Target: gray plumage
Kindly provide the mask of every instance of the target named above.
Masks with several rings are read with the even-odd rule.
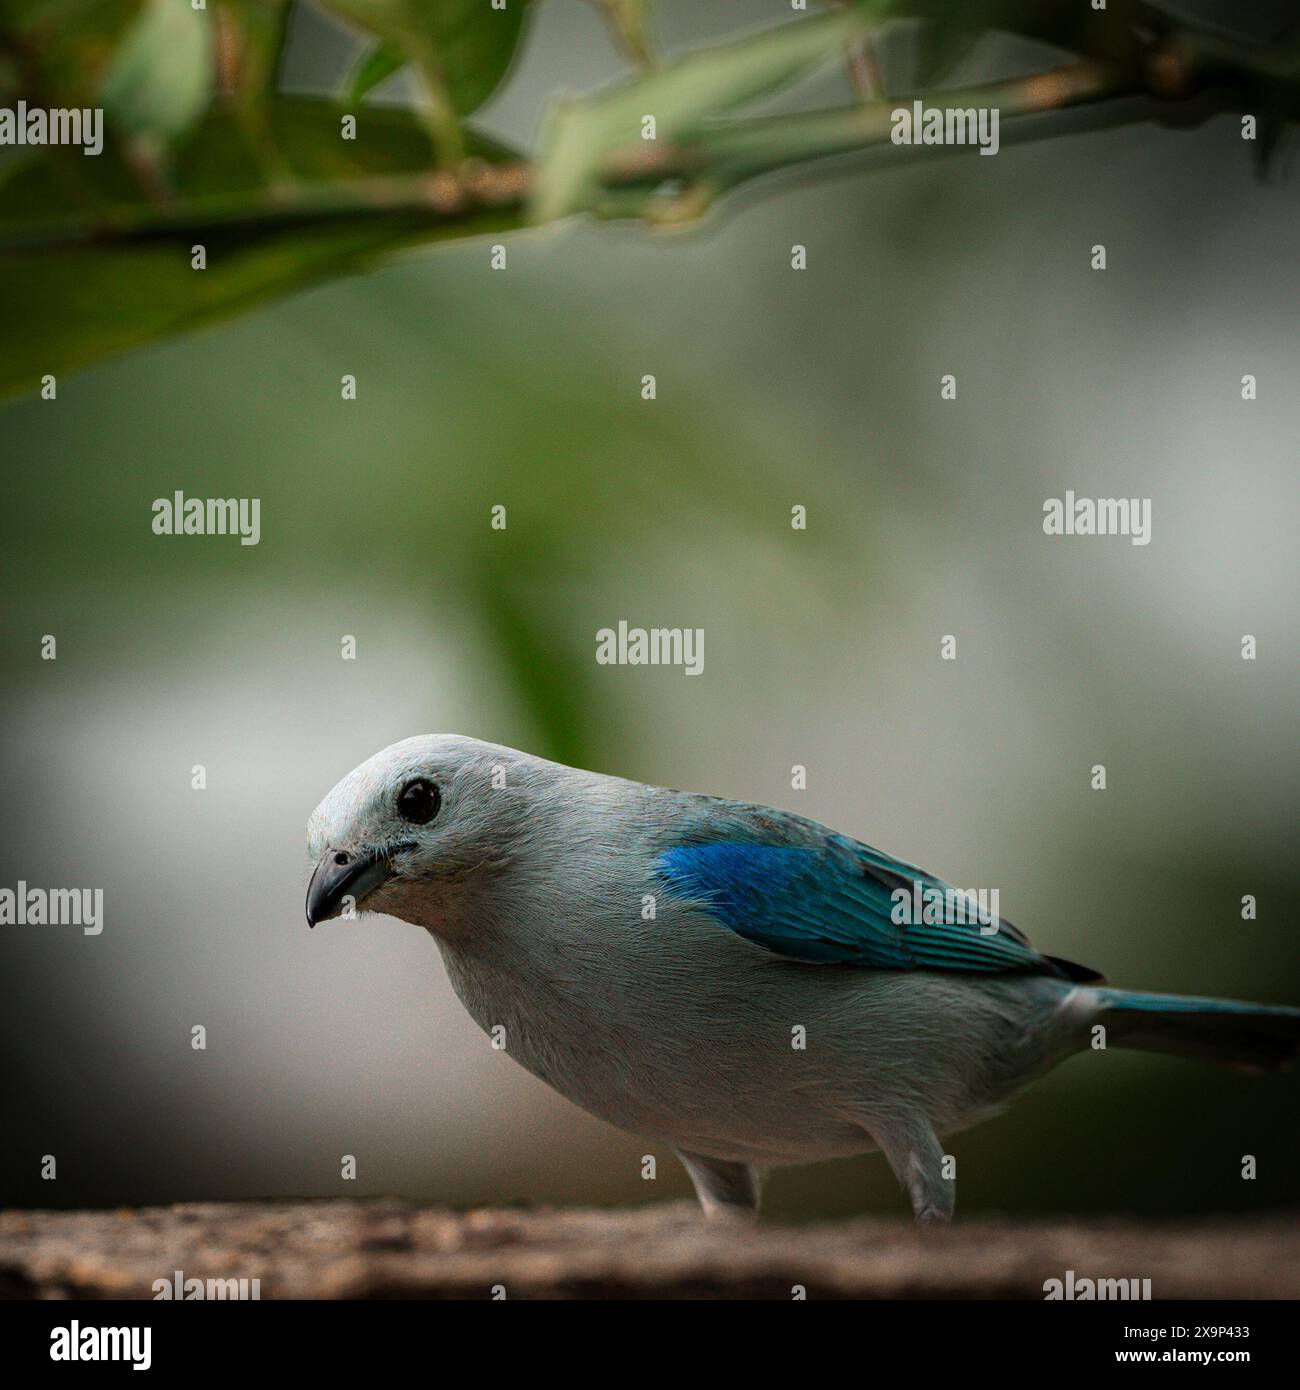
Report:
[[[1293,1056],[1300,1027],[1298,1011],[1131,995],[1078,982],[1007,927],[1005,940],[1024,960],[1015,968],[872,968],[795,959],[719,920],[718,904],[666,882],[663,856],[683,846],[735,845],[791,849],[844,858],[862,850],[863,889],[889,880],[881,856],[802,818],[760,807],[644,785],[558,765],[520,752],[456,736],[425,736],[393,745],[347,775],[310,818],[309,851],[320,863],[309,894],[309,921],[337,915],[352,892],[366,908],[424,926],[433,935],[459,998],[482,1029],[502,1028],[509,1055],[568,1098],[608,1122],[678,1149],[707,1211],[753,1210],[764,1168],[882,1149],[924,1221],[949,1217],[955,1199],[938,1138],[991,1115],[1032,1079],[1089,1043],[1099,1022],[1122,1044],[1209,1054],[1264,1066]],[[437,811],[425,824],[413,824],[398,810],[403,790],[416,781],[436,787]],[[799,899],[792,888],[773,931],[793,932],[795,950],[824,949],[799,937]],[[825,949],[858,950],[851,916],[837,897],[823,912],[846,942]],[[794,1028],[806,1030],[806,1047],[791,1046]]]

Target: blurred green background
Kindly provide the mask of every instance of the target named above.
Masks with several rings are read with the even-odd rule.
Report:
[[[667,1152],[652,1183],[640,1178],[645,1143],[582,1114],[489,1046],[456,1002],[425,934],[385,917],[306,930],[305,818],[338,777],[382,746],[416,732],[459,731],[628,777],[779,805],[831,824],[966,886],[998,887],[1003,911],[1045,950],[1093,963],[1122,985],[1300,1003],[1295,935],[1297,770],[1297,203],[1291,187],[1257,182],[1229,116],[1187,134],[1142,126],[968,158],[781,185],[722,221],[672,235],[581,221],[505,236],[507,270],[490,269],[491,237],[420,251],[217,327],[130,352],[4,406],[4,884],[103,885],[106,929],[2,928],[3,1198],[16,1205],[128,1204],[209,1197],[386,1193],[453,1202],[636,1202],[689,1192]],[[1118,1052],[1079,1057],[1040,1083],[1004,1117],[955,1138],[963,1211],[1225,1211],[1293,1202],[1300,1146],[1297,1082]],[[590,90],[626,68],[579,0],[550,0],[535,13],[518,63],[477,126],[523,148],[557,89]],[[904,1206],[881,1158],[778,1173],[769,1210],[789,1219]],[[705,628],[705,674],[595,665],[595,631],[618,622]],[[1041,503],[1064,493],[1152,498],[1153,543],[1044,537]],[[151,502],[186,495],[261,498],[262,543],[152,535]],[[355,35],[308,13],[297,20],[281,82],[291,91],[331,91],[357,51]],[[731,30],[733,5],[661,0],[656,23],[669,51]],[[965,81],[1014,65],[1015,50],[985,43],[962,64]],[[755,0],[745,18],[779,20],[785,0]],[[341,1154],[358,1156],[358,1182],[339,1180]],[[59,1157],[58,1182],[38,1179],[45,1153]],[[1258,636],[1259,660],[1241,661],[1241,634]],[[940,401],[941,374],[957,375],[958,400]],[[1259,376],[1259,400],[1239,398],[1245,372]],[[1092,764],[1107,765],[1109,789],[1089,789]],[[1242,894],[1258,896],[1259,920],[1241,920]]]

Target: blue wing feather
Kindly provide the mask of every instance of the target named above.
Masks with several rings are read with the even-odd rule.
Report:
[[[713,839],[702,829],[661,853],[655,865],[659,879],[670,895],[693,903],[744,938],[790,959],[882,969],[935,969],[949,971],[1067,973],[1056,961],[1035,952],[1021,932],[999,920],[992,931],[975,921],[896,922],[894,891],[912,892],[914,882],[924,889],[952,892],[950,886],[912,866],[808,821],[734,803],[712,803],[714,810],[727,809],[720,825],[727,838]]]

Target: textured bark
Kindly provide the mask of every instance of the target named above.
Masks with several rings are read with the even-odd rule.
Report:
[[[1153,1223],[1125,1220],[1021,1222],[974,1220],[924,1234],[899,1221],[866,1219],[803,1227],[706,1224],[692,1206],[656,1205],[624,1210],[493,1209],[458,1212],[385,1200],[200,1204],[118,1211],[10,1211],[0,1214],[0,1295],[7,1297],[153,1298],[155,1279],[259,1279],[261,1298],[492,1297],[496,1285],[510,1298],[792,1297],[800,1285],[809,1298],[1014,1297],[1042,1299],[1049,1278],[1150,1279],[1153,1298],[1300,1298],[1300,1225],[1295,1214]]]

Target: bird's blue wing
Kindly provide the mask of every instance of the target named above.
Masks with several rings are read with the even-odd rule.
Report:
[[[947,884],[865,845],[794,817],[778,820],[768,811],[761,818],[762,835],[743,839],[743,826],[732,825],[727,839],[695,841],[667,848],[655,861],[660,885],[675,899],[689,901],[744,938],[781,955],[803,961],[848,964],[869,968],[991,972],[1024,971],[1070,975],[1075,968],[1036,953],[1023,935],[1008,923],[950,920],[963,914],[934,911],[935,893],[954,892]],[[932,905],[919,921],[914,907],[918,897]],[[773,827],[793,828],[798,834],[773,837]],[[1093,974],[1080,966],[1080,979]]]

